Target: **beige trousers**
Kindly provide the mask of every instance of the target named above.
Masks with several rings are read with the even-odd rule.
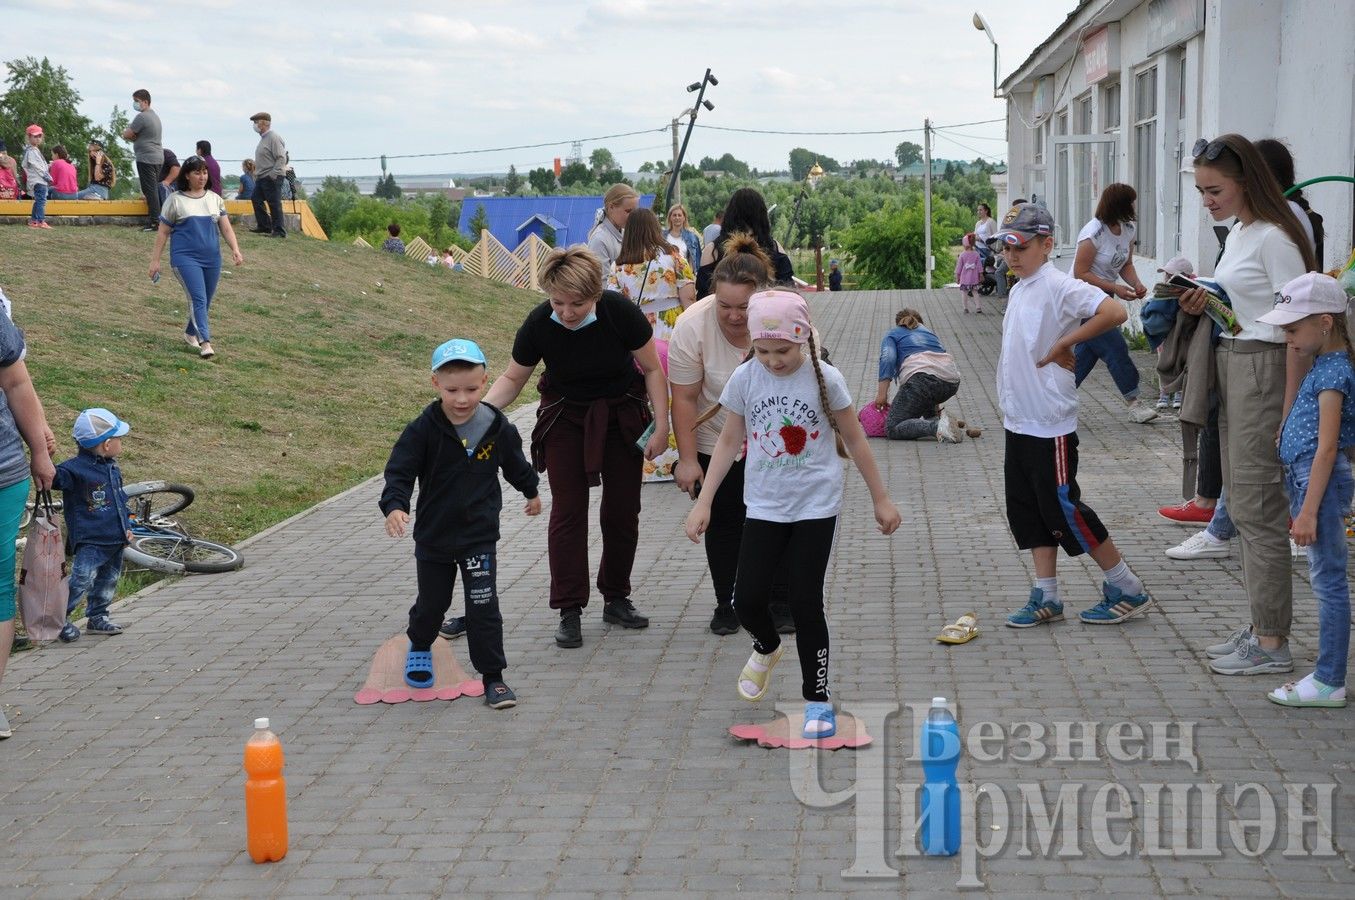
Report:
[[[1244,584],[1250,603],[1251,622],[1257,635],[1288,637],[1292,618],[1292,563],[1288,539],[1288,505],[1275,441],[1281,422],[1286,375],[1286,346],[1255,340],[1222,340],[1217,350],[1217,373],[1221,403],[1219,420],[1222,469],[1229,513],[1239,533]]]

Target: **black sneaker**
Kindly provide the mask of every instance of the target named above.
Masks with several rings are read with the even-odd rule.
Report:
[[[717,605],[709,627],[714,634],[721,635],[730,635],[738,632],[740,624],[732,605],[728,603],[722,603]]]
[[[67,622],[60,631],[58,636],[60,641],[64,643],[70,643],[79,639],[81,635],[80,629],[73,622]]]
[[[796,630],[794,619],[788,604],[784,602],[774,602],[768,605],[773,623],[778,634],[794,634]]]
[[[649,627],[649,619],[638,614],[632,602],[628,599],[624,598],[610,601],[604,603],[603,618],[604,622],[611,624],[617,624],[628,629],[640,629]]]
[[[515,693],[501,681],[493,681],[486,685],[484,697],[486,705],[493,709],[507,709],[515,706],[517,701]]]
[[[561,610],[561,620],[554,639],[560,648],[577,648],[582,646],[581,623],[581,612],[579,608]]]
[[[466,631],[466,623],[464,617],[451,617],[441,627],[439,631],[440,636],[447,639],[454,639],[465,635]]]

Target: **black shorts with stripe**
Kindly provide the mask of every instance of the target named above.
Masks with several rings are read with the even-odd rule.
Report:
[[[1077,556],[1094,549],[1107,539],[1108,533],[1094,511],[1080,500],[1080,489],[1076,480],[1078,438],[1076,432],[1053,438],[1042,438],[1005,431],[1004,476],[1008,523],[1019,548],[1025,550],[1038,547],[1061,546],[1069,556]]]

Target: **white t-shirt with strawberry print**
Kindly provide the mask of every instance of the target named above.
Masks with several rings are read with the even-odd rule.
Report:
[[[755,358],[744,363],[733,372],[719,400],[730,413],[744,417],[747,440],[744,495],[748,518],[781,523],[833,517],[840,511],[843,489],[843,459],[837,455],[833,429],[822,403],[812,363],[808,357],[793,374],[776,376]],[[820,364],[830,405],[836,411],[850,407],[852,402],[844,377],[833,365]]]

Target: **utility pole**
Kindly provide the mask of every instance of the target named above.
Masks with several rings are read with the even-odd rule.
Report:
[[[924,119],[924,215],[925,255],[924,259],[925,279],[925,287],[930,290],[932,286],[932,273],[934,266],[932,251],[932,189],[931,132],[930,119]]]
[[[673,203],[681,203],[679,177],[679,124],[681,116],[688,114],[692,110],[686,110],[671,121],[672,139],[672,173],[671,178]]]

